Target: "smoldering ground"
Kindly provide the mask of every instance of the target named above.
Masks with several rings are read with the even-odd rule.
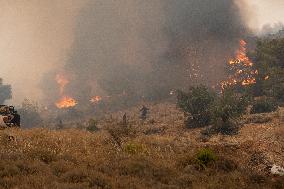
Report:
[[[70,78],[70,82],[66,88],[67,93],[83,104],[88,102],[93,95],[112,96],[124,95],[134,102],[142,99],[153,100],[162,99],[169,96],[171,90],[185,88],[197,83],[202,83],[211,86],[221,79],[224,75],[223,67],[228,59],[234,52],[238,45],[239,40],[247,35],[248,31],[243,20],[238,7],[232,0],[206,0],[202,1],[188,0],[173,1],[167,0],[144,1],[140,0],[132,1],[128,0],[116,1],[112,0],[106,1],[89,1],[76,19],[75,38],[69,57],[63,68],[66,75]],[[48,102],[54,102],[58,95],[51,88],[57,88],[53,78],[58,70],[49,74],[44,83],[49,84],[44,93]]]

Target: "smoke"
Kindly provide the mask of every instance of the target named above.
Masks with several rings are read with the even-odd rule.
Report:
[[[126,0],[117,1],[113,0],[106,1],[99,0],[88,2],[76,19],[75,37],[71,52],[66,64],[63,69],[66,76],[70,78],[70,83],[67,87],[67,93],[82,103],[86,103],[92,96],[99,95],[125,95],[134,101],[144,99],[154,100],[167,97],[172,89],[185,88],[195,83],[214,84],[222,77],[224,64],[233,53],[237,46],[239,41],[247,32],[239,10],[232,0],[205,0],[201,1],[191,0],[181,0],[177,1],[165,0],[138,0],[134,1]],[[49,101],[54,101],[53,97],[58,98],[51,90],[45,90]]]
[[[167,15],[166,29],[168,38],[170,41],[170,47],[166,53],[166,55],[158,67],[165,67],[165,62],[172,66],[166,68],[169,72],[167,80],[173,82],[172,87],[177,86],[180,88],[186,88],[190,85],[198,83],[206,84],[212,86],[222,79],[224,75],[224,65],[235,50],[239,40],[247,35],[248,33],[245,23],[240,13],[239,7],[235,4],[233,0],[216,0],[190,1],[184,0],[175,2],[169,0],[165,2],[165,8]]]
[[[44,96],[40,87],[40,82],[45,72],[56,69],[61,66],[66,62],[67,54],[71,47],[73,36],[74,18],[77,14],[81,6],[84,1],[68,0],[69,1],[53,0],[44,1],[32,0],[14,0],[12,1],[0,0],[0,60],[1,64],[0,75],[3,78],[4,82],[12,85],[13,98],[11,103],[20,104],[26,98],[40,101]]]
[[[270,1],[264,0],[237,0],[238,4],[241,8],[242,12],[242,14],[245,18],[246,23],[250,29],[254,31],[255,34],[259,35],[263,35],[276,32],[280,30],[278,29],[283,29],[284,17],[284,1],[282,0],[268,0]]]
[[[266,23],[278,23],[280,18],[283,13],[281,8],[276,8],[283,6],[283,1],[245,0],[237,5],[231,0],[181,0],[177,1],[167,0],[83,0],[79,1],[73,0],[64,1],[60,0],[41,1],[33,0],[18,0],[10,1],[0,0],[0,53],[1,68],[0,73],[4,81],[12,85],[13,93],[13,102],[19,104],[24,98],[28,98],[49,104],[54,104],[59,98],[59,88],[55,80],[56,74],[60,73],[66,76],[71,81],[66,87],[66,93],[82,103],[89,103],[89,98],[96,95],[107,96],[124,96],[135,101],[143,99],[161,99],[168,96],[171,89],[184,88],[197,83],[202,83],[212,86],[224,76],[224,65],[228,58],[231,57],[238,45],[238,40],[248,35],[247,26],[251,29],[260,28]],[[270,7],[267,11],[264,7]]]

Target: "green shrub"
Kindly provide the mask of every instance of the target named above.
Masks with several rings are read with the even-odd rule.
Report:
[[[224,135],[234,135],[238,134],[239,129],[238,124],[240,123],[236,120],[231,119],[224,121],[220,118],[216,120],[215,119],[213,127],[209,129],[209,135],[212,134],[216,134],[220,133]]]
[[[258,100],[257,100],[254,102],[251,110],[250,113],[254,114],[259,113],[267,113],[271,112],[276,111],[278,107],[277,102],[272,99],[266,98],[262,98]]]
[[[133,143],[127,143],[124,147],[124,151],[129,154],[133,155],[135,154],[142,153],[142,154],[147,152],[147,150],[145,146],[141,144]]]
[[[240,117],[245,112],[249,102],[248,97],[245,96],[240,94],[234,93],[233,91],[229,90],[223,92],[216,102],[213,109],[214,117],[221,118],[224,122],[230,119],[234,119]]]
[[[240,94],[235,93],[231,90],[227,90],[222,93],[222,94],[216,101],[214,106],[213,107],[212,111],[213,117],[213,132],[225,134],[229,135],[238,133],[238,123],[239,125],[238,119],[245,113],[246,109],[247,106],[249,102],[248,97]]]
[[[215,154],[211,149],[205,148],[206,149],[202,149],[197,153],[195,161],[196,161],[197,165],[201,168],[205,168],[211,163],[215,162],[217,160],[217,156]]]
[[[213,124],[213,126],[210,130],[211,133],[236,134],[238,130],[238,120],[245,112],[248,104],[250,100],[249,96],[245,94],[240,94],[233,91],[229,89],[225,90],[222,94],[218,96],[205,87],[203,86],[198,86],[190,88],[189,92],[185,93],[181,91],[178,91],[177,102],[177,106],[183,110],[186,113],[190,114],[186,121],[186,125],[190,128],[202,127],[208,125]]]
[[[91,132],[93,132],[98,131],[97,122],[95,119],[90,119],[88,123],[88,125],[86,129]]]
[[[213,103],[215,99],[215,95],[213,92],[209,91],[209,89],[204,86],[198,86],[196,87],[191,87],[188,93],[182,92],[183,91],[178,91],[177,100],[177,106],[190,115],[187,120],[186,122],[188,127],[192,128],[201,127],[205,126],[209,124],[211,120],[211,106]]]
[[[264,95],[272,97],[283,104],[284,100],[284,76],[283,78],[284,72],[284,58],[283,54],[284,50],[284,37],[281,38],[273,39],[264,38],[266,39],[261,39],[257,42],[255,51],[252,53],[254,61],[254,65],[256,69],[257,69],[259,73],[256,77],[257,83],[257,91],[259,91],[258,96]],[[263,78],[267,77],[267,79]]]

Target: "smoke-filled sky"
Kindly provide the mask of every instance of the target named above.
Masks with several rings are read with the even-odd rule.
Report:
[[[282,0],[245,0],[248,4],[251,17],[248,24],[252,27],[259,29],[260,28],[264,25],[269,24],[273,25],[276,24],[276,25],[281,22],[284,23],[284,1]]]
[[[226,5],[218,7],[213,7],[209,4],[183,0],[172,3],[174,1],[152,0],[146,1],[134,0],[32,0],[0,0],[0,60],[1,66],[0,75],[6,83],[12,84],[13,90],[13,103],[18,104],[25,98],[41,101],[47,97],[42,92],[54,91],[52,81],[48,81],[56,71],[66,70],[71,74],[75,74],[76,81],[85,80],[87,85],[99,85],[95,82],[90,84],[90,74],[86,74],[89,68],[100,70],[102,75],[93,75],[94,78],[103,78],[102,83],[109,81],[104,78],[111,76],[113,72],[120,70],[122,75],[132,69],[136,78],[151,71],[152,64],[167,59],[165,53],[172,56],[179,52],[172,49],[179,48],[185,48],[178,36],[184,36],[191,30],[185,27],[188,18],[194,18],[203,11],[207,14],[217,15],[215,21],[221,21],[222,13],[218,10],[226,10]],[[247,26],[256,31],[266,24],[284,23],[284,0],[241,0],[246,3],[237,2]],[[216,35],[203,42],[205,46],[208,41],[216,42]],[[241,18],[234,18],[233,21],[239,26]],[[145,85],[145,81],[140,78],[138,85]],[[80,86],[81,82],[74,82],[73,88]],[[192,25],[203,23],[202,19],[196,23],[189,21]],[[80,93],[71,91],[71,93],[80,98]],[[114,60],[122,66],[116,67]],[[128,67],[134,62],[139,62],[134,66]],[[143,66],[144,74],[140,72]],[[192,8],[190,3],[197,6]],[[97,61],[104,61],[103,65]],[[92,94],[97,93],[89,89]],[[189,38],[187,42],[193,42]],[[208,28],[205,23],[204,29]],[[220,44],[225,40],[221,39]],[[86,66],[82,69],[81,65]],[[235,36],[239,37],[240,33]],[[229,10],[237,10],[233,8]],[[100,72],[92,72],[97,74]],[[210,13],[211,8],[213,13]]]

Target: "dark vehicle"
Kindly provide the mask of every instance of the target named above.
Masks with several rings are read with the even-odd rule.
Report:
[[[20,116],[15,109],[14,106],[0,105],[0,127],[20,127]]]

